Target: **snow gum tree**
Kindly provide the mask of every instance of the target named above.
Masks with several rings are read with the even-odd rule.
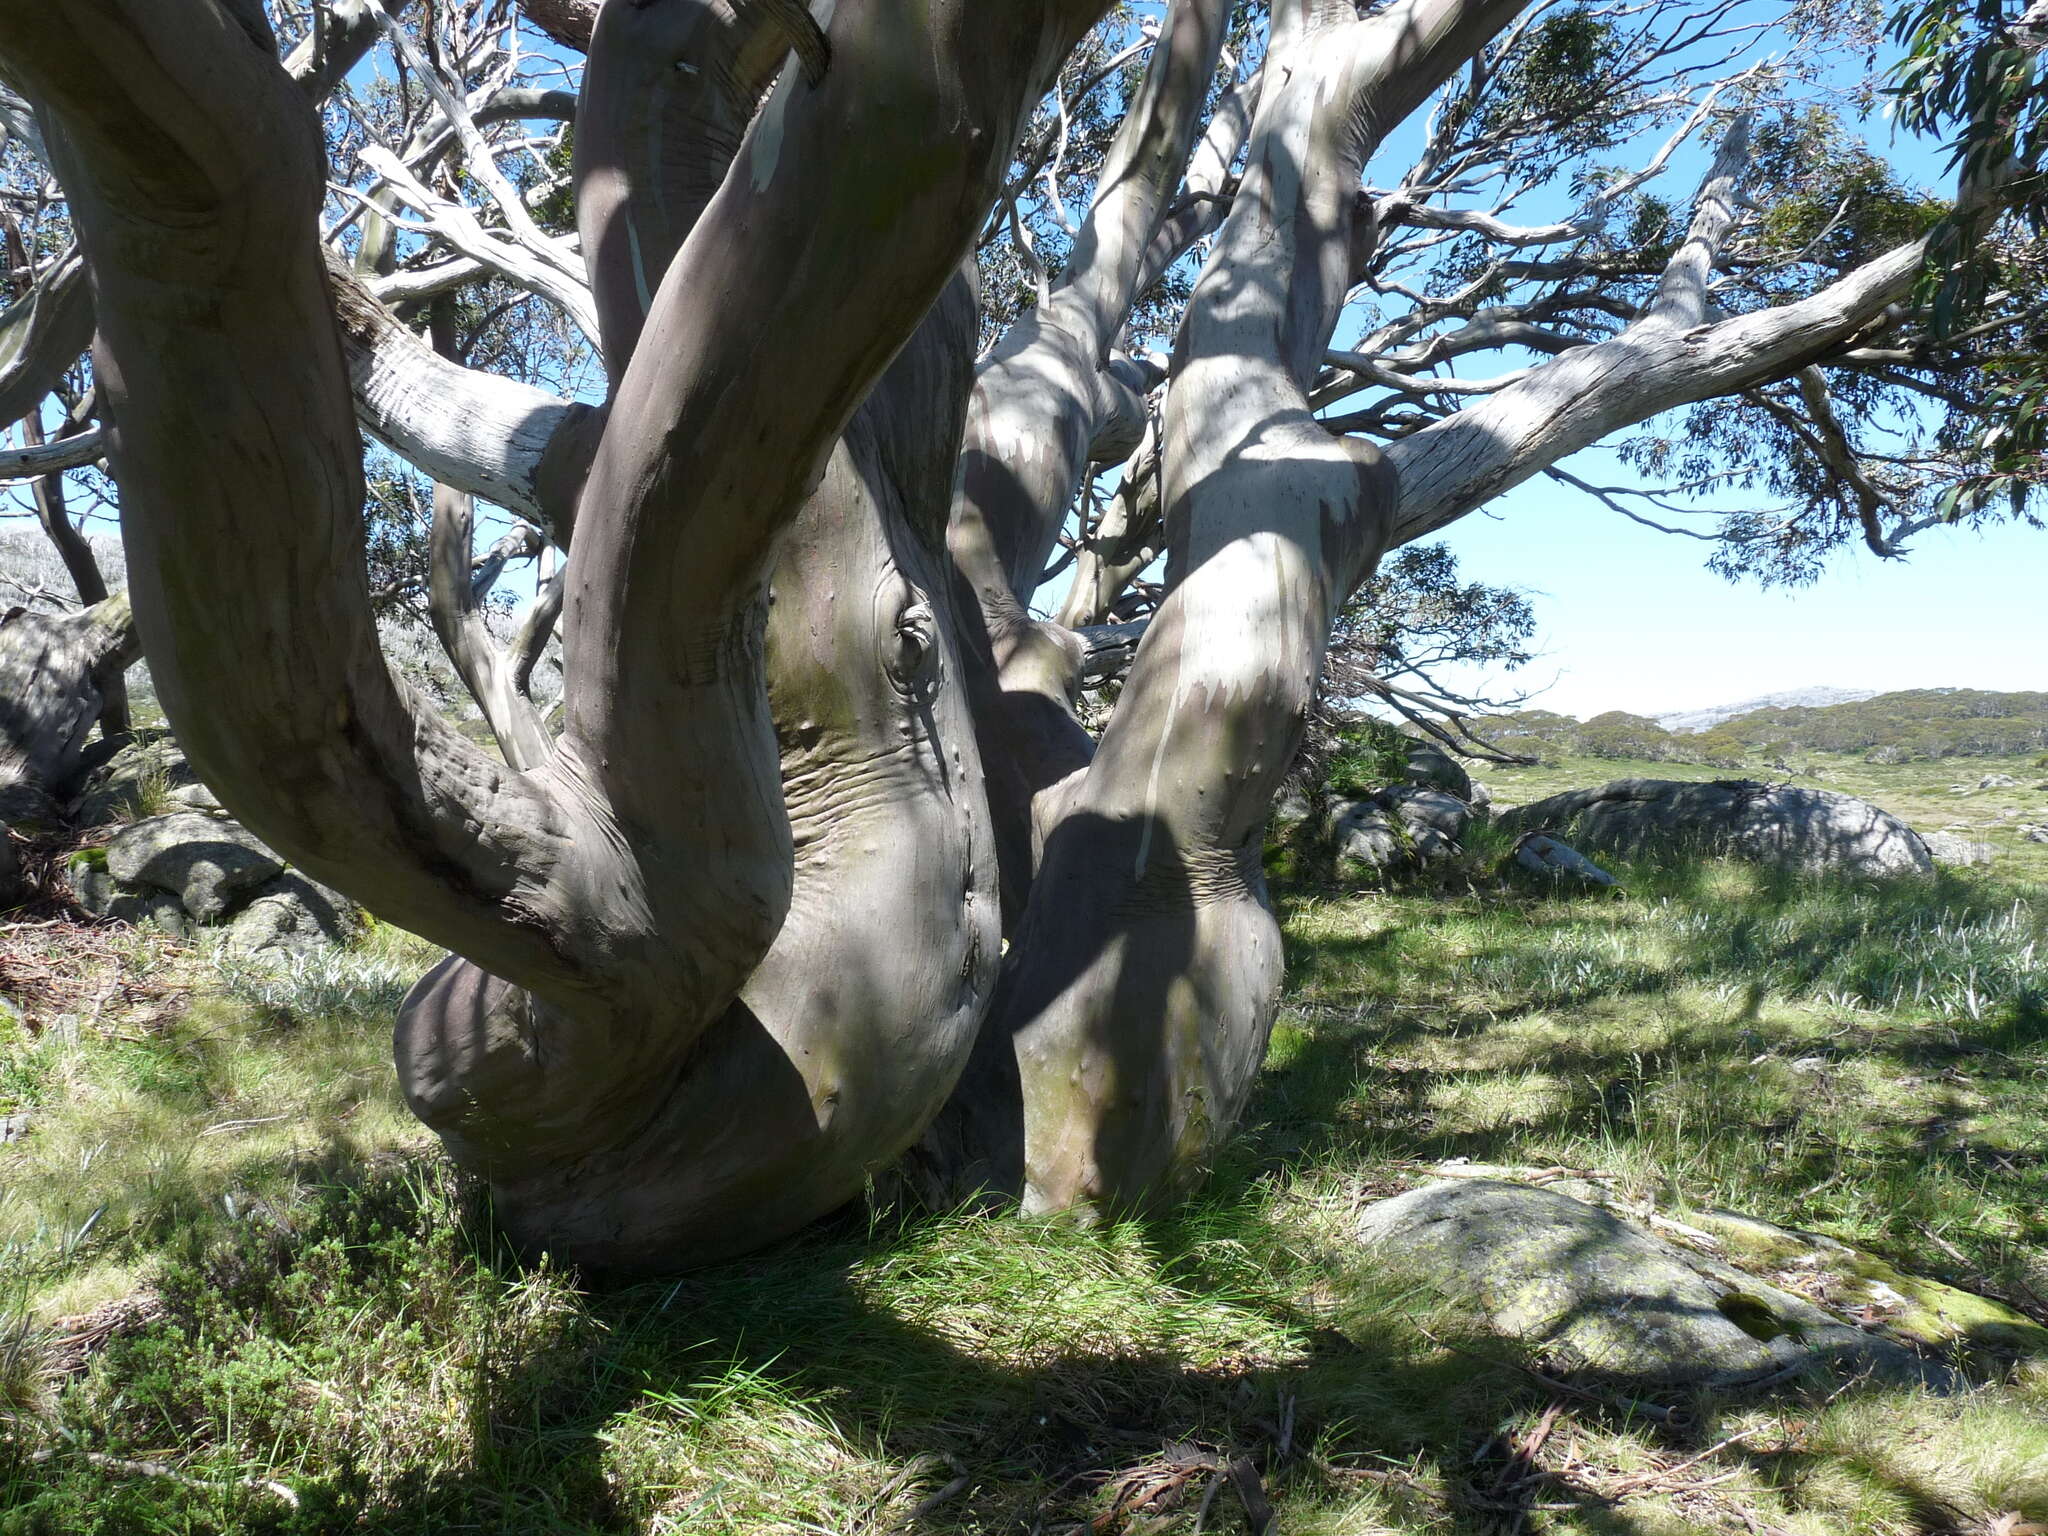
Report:
[[[1856,533],[1881,554],[1954,517],[2008,513],[1943,494],[1985,470],[1985,404],[2040,340],[2020,283],[2039,255],[2006,206],[2029,181],[2015,151],[1973,157],[1950,201],[1915,194],[1807,103],[1826,82],[1788,57],[1871,20],[1834,3],[1176,0],[1113,12],[1105,0],[468,0],[416,14],[395,0],[0,0],[0,118],[39,212],[0,331],[7,422],[58,392],[69,424],[0,460],[13,479],[48,478],[103,457],[117,485],[135,623],[180,741],[227,806],[296,864],[451,951],[408,997],[395,1028],[401,1085],[521,1243],[620,1271],[678,1268],[755,1248],[842,1204],[888,1167],[947,1200],[980,1191],[1038,1210],[1130,1210],[1188,1187],[1241,1115],[1280,996],[1281,946],[1259,867],[1269,801],[1298,748],[1338,616],[1386,555],[1547,472],[1635,516],[1726,480],[1685,456],[1715,429],[1632,440],[1655,486],[1590,486],[1558,466],[1572,452],[1710,401],[1770,423],[1738,468],[1786,499],[1711,536],[1785,570]],[[396,678],[378,646],[365,553],[369,491],[413,471],[434,483],[428,607],[502,749],[480,749]],[[1921,298],[1931,236],[1963,219],[1989,254],[1971,325],[1935,324]],[[566,557],[507,644],[479,605],[508,557],[546,542]],[[1075,719],[1079,687],[1113,667],[1128,674],[1098,736]],[[1646,192],[1695,143],[1712,159],[1690,202]],[[531,697],[535,658],[560,633],[560,721]],[[476,554],[476,498],[534,530]],[[1035,603],[1048,572],[1069,568],[1055,618]],[[1382,186],[1394,138],[1412,164]]]

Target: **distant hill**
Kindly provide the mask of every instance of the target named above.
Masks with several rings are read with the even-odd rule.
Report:
[[[1814,686],[1771,693],[1741,702],[1693,710],[1665,712],[1651,717],[1666,730],[1675,733],[1703,732],[1720,723],[1764,709],[1779,708],[1813,708],[1864,701],[1878,696],[1880,690]]]
[[[2048,692],[1997,692],[1947,687],[1872,695],[1846,690],[1813,689],[1771,696],[1777,700],[1831,695],[1839,701],[1821,704],[1755,704],[1651,718],[1612,710],[1585,721],[1543,710],[1527,710],[1474,721],[1480,735],[1502,748],[1546,759],[1568,756],[1705,763],[1733,768],[1764,765],[1798,752],[1860,753],[1873,762],[1890,762],[2041,753],[2048,745]]]

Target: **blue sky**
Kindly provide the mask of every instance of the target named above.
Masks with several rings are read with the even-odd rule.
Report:
[[[2048,689],[2048,534],[2021,528],[1930,531],[1914,541],[1910,560],[1881,561],[1859,546],[1841,553],[1816,585],[1790,590],[1731,583],[1703,567],[1707,546],[1633,524],[1554,483],[1538,478],[1446,532],[1467,578],[1528,590],[1539,622],[1539,658],[1506,681],[1541,691],[1531,703],[1583,718],[1611,708],[1650,713],[1720,704],[1811,684],[1891,690],[1943,686],[2012,690]]]
[[[1704,568],[1710,545],[1634,524],[1566,487],[1539,477],[1446,531],[1466,577],[1528,592],[1539,623],[1539,659],[1494,681],[1536,692],[1529,703],[1584,718],[1611,708],[1650,713],[1740,701],[1770,692],[1817,684],[1883,690],[1942,686],[2048,690],[2048,533],[2008,526],[1977,531],[1936,529],[1917,536],[1906,561],[1882,561],[1857,543],[1835,555],[1821,579],[1807,588],[1766,590],[1732,583]],[[1864,136],[1906,179],[1935,189],[1951,183],[1940,147],[1893,134],[1888,122],[1872,117],[1861,124]],[[1707,136],[1689,143],[1651,190],[1676,201],[1689,199],[1713,151]],[[1576,474],[1603,483],[1631,483],[1635,478],[1607,447],[1595,447],[1565,462]],[[1369,169],[1368,180],[1397,176],[1419,141],[1419,118],[1397,130]],[[1530,223],[1566,209],[1538,195],[1524,209]],[[1629,164],[1629,149],[1604,157]],[[1740,500],[1722,498],[1714,504],[1736,510]],[[1503,358],[1500,368],[1535,359]]]

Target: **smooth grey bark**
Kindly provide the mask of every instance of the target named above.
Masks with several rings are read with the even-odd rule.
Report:
[[[387,309],[338,256],[326,253],[327,272],[357,413],[365,430],[438,482],[490,501],[539,526],[552,542],[566,546],[571,537],[577,500],[605,423],[604,411],[501,376],[467,368],[442,356]]]
[[[1245,174],[1182,327],[1167,395],[1163,450],[1171,590],[1151,624],[1093,762],[1067,786],[969,1074],[925,1148],[956,1186],[1015,1189],[1029,1210],[1129,1208],[1183,1189],[1234,1126],[1265,1048],[1282,975],[1278,927],[1267,906],[1259,856],[1268,805],[1298,743],[1339,595],[1369,570],[1391,531],[1395,478],[1370,445],[1332,437],[1310,414],[1307,393],[1348,289],[1359,174],[1377,140],[1520,10],[1519,0],[1407,0],[1360,22],[1350,3],[1278,0]]]
[[[0,481],[33,479],[92,464],[103,456],[106,450],[104,432],[98,428],[91,428],[72,436],[21,447],[0,449]]]
[[[989,995],[999,943],[985,799],[936,563],[975,334],[970,289],[957,281],[853,419],[799,513],[776,565],[764,642],[764,673],[778,756],[776,785],[792,831],[793,890],[787,920],[740,993],[680,1069],[663,1080],[652,1118],[632,1141],[608,1151],[603,1180],[526,1154],[561,1126],[580,1136],[614,1107],[589,1103],[592,1073],[553,1050],[548,1083],[504,1088],[491,1077],[505,1032],[524,1039],[549,1028],[548,1008],[463,962],[452,962],[408,999],[400,1030],[401,1071],[415,1107],[459,1149],[487,1166],[514,1231],[628,1268],[641,1252],[698,1262],[752,1246],[842,1203],[913,1138],[951,1090]],[[722,94],[685,93],[658,136],[627,114],[628,132],[595,106],[578,153],[597,185],[578,197],[613,374],[631,378],[648,295],[641,274],[666,270],[710,202],[688,189],[720,186],[758,97],[760,48],[788,52],[788,39],[713,21],[691,26],[684,6],[651,31],[640,13],[607,11],[593,47],[585,94],[598,105],[628,82],[682,77],[674,62],[686,54],[703,80],[744,83]],[[570,573],[591,557],[581,538]]]
[[[467,494],[436,484],[430,544],[429,614],[437,636],[492,730],[510,767],[523,772],[539,768],[553,752],[553,742],[532,702],[519,683],[512,654],[500,647],[486,624],[480,600],[496,577],[472,573],[474,503]]]
[[[1143,421],[1142,379],[1128,360],[1114,361],[1110,353],[1137,292],[1146,256],[1197,135],[1206,92],[1217,68],[1229,7],[1225,0],[1174,0],[1147,69],[1112,144],[1065,271],[1046,299],[1017,320],[977,370],[947,532],[963,618],[965,662],[996,823],[1007,928],[1022,912],[1057,788],[1085,765],[1094,748],[1070,709],[1080,675],[1081,649],[1066,630],[1033,620],[1024,606],[1037,585],[1065,513],[1101,444],[1104,427]]]
[[[804,1220],[863,1170],[827,1154],[808,1201],[777,1202],[717,1157],[749,1107],[686,1067],[733,1059],[768,1092],[781,1046],[727,1045],[729,1010],[781,933],[807,838],[828,858],[832,832],[792,824],[764,666],[771,558],[831,466],[855,409],[955,275],[1026,105],[1025,92],[1100,14],[1096,0],[962,4],[851,0],[834,13],[831,65],[815,85],[786,73],[653,295],[642,346],[626,365],[580,505],[565,618],[570,703],[561,747],[534,773],[508,773],[395,685],[378,654],[362,586],[360,467],[347,371],[312,225],[323,165],[313,120],[242,13],[204,0],[104,0],[64,10],[0,2],[0,64],[62,129],[59,162],[99,300],[99,348],[140,614],[169,716],[222,801],[297,864],[470,958],[450,979],[450,1007],[410,1007],[400,1043],[409,1094],[460,1155],[492,1175],[501,1217],[519,1235],[601,1263],[670,1264]],[[952,1037],[912,1064],[923,1092],[891,1092],[887,1050],[842,1064],[811,1118],[915,1135],[918,1103],[943,1097],[984,993],[994,930],[960,915],[992,860],[974,846],[983,797],[940,709],[946,675],[940,615],[903,581],[841,591],[827,611],[881,604],[887,640],[867,677],[889,693],[898,740],[860,773],[820,772],[821,792],[854,801],[865,783],[888,805],[951,825],[874,866],[933,912],[933,956],[894,976],[887,956],[844,975],[878,1021]],[[931,440],[929,398],[872,426],[871,455],[899,485],[949,482],[952,443]],[[689,1168],[672,1118],[698,1107],[706,1166]],[[205,398],[215,427],[203,445],[178,428],[181,402]],[[942,384],[947,369],[913,347],[898,363],[920,387]],[[905,901],[860,902],[858,919],[903,929]],[[912,775],[915,794],[883,789],[892,775]]]
[[[40,274],[30,289],[0,311],[0,429],[15,423],[37,408],[63,374],[91,344],[92,307],[83,257],[73,248]]]

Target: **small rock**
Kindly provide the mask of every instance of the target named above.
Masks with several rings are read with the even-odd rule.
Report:
[[[137,924],[152,923],[177,937],[188,937],[193,927],[188,914],[176,895],[155,888],[129,886],[115,878],[103,864],[86,863],[74,866],[67,875],[74,899],[89,914],[106,920]]]
[[[98,827],[141,812],[146,798],[157,789],[172,790],[197,781],[177,743],[166,734],[129,744],[89,776],[72,806],[72,818],[80,827]]]
[[[205,784],[195,781],[172,790],[167,798],[173,803],[191,810],[224,815],[226,810],[211,790]]]
[[[2018,781],[2010,775],[2002,773],[1990,773],[1981,777],[1976,786],[1979,790],[1999,788],[2017,787]]]
[[[2040,844],[2048,844],[2048,827],[2036,827],[2024,833],[2024,841]]]
[[[1692,1253],[1629,1225],[1608,1211],[1550,1190],[1486,1179],[1452,1178],[1373,1204],[1360,1217],[1356,1235],[1384,1268],[1416,1279],[1452,1302],[1470,1306],[1499,1332],[1522,1340],[1569,1367],[1644,1386],[1679,1384],[1734,1384],[1818,1365],[1949,1386],[1953,1377],[1891,1341],[1871,1336],[1803,1299],[1702,1254]]]
[[[134,822],[115,837],[107,848],[107,870],[125,885],[145,885],[176,893],[187,913],[202,922],[211,922],[235,907],[239,894],[283,872],[283,861],[239,824],[188,810]]]
[[[58,830],[62,825],[62,815],[56,803],[39,783],[32,780],[19,779],[0,786],[0,821],[26,833]]]
[[[1408,748],[1406,775],[1408,782],[1415,786],[1442,791],[1465,801],[1470,801],[1472,784],[1466,769],[1446,752],[1426,743],[1418,743]]]
[[[36,1111],[32,1108],[23,1108],[0,1117],[0,1145],[17,1142],[26,1138],[36,1117]]]
[[[1313,812],[1307,796],[1298,784],[1290,782],[1283,786],[1276,798],[1271,813],[1271,819],[1277,826],[1295,825],[1307,820]]]
[[[342,945],[350,941],[362,927],[362,911],[347,898],[296,871],[288,871],[258,889],[246,907],[237,914],[228,928],[227,945],[247,953],[276,952],[302,953],[322,945]]]
[[[1515,863],[1524,869],[1556,878],[1571,878],[1597,886],[1616,886],[1618,882],[1615,877],[1567,845],[1543,833],[1521,839],[1515,850]]]

